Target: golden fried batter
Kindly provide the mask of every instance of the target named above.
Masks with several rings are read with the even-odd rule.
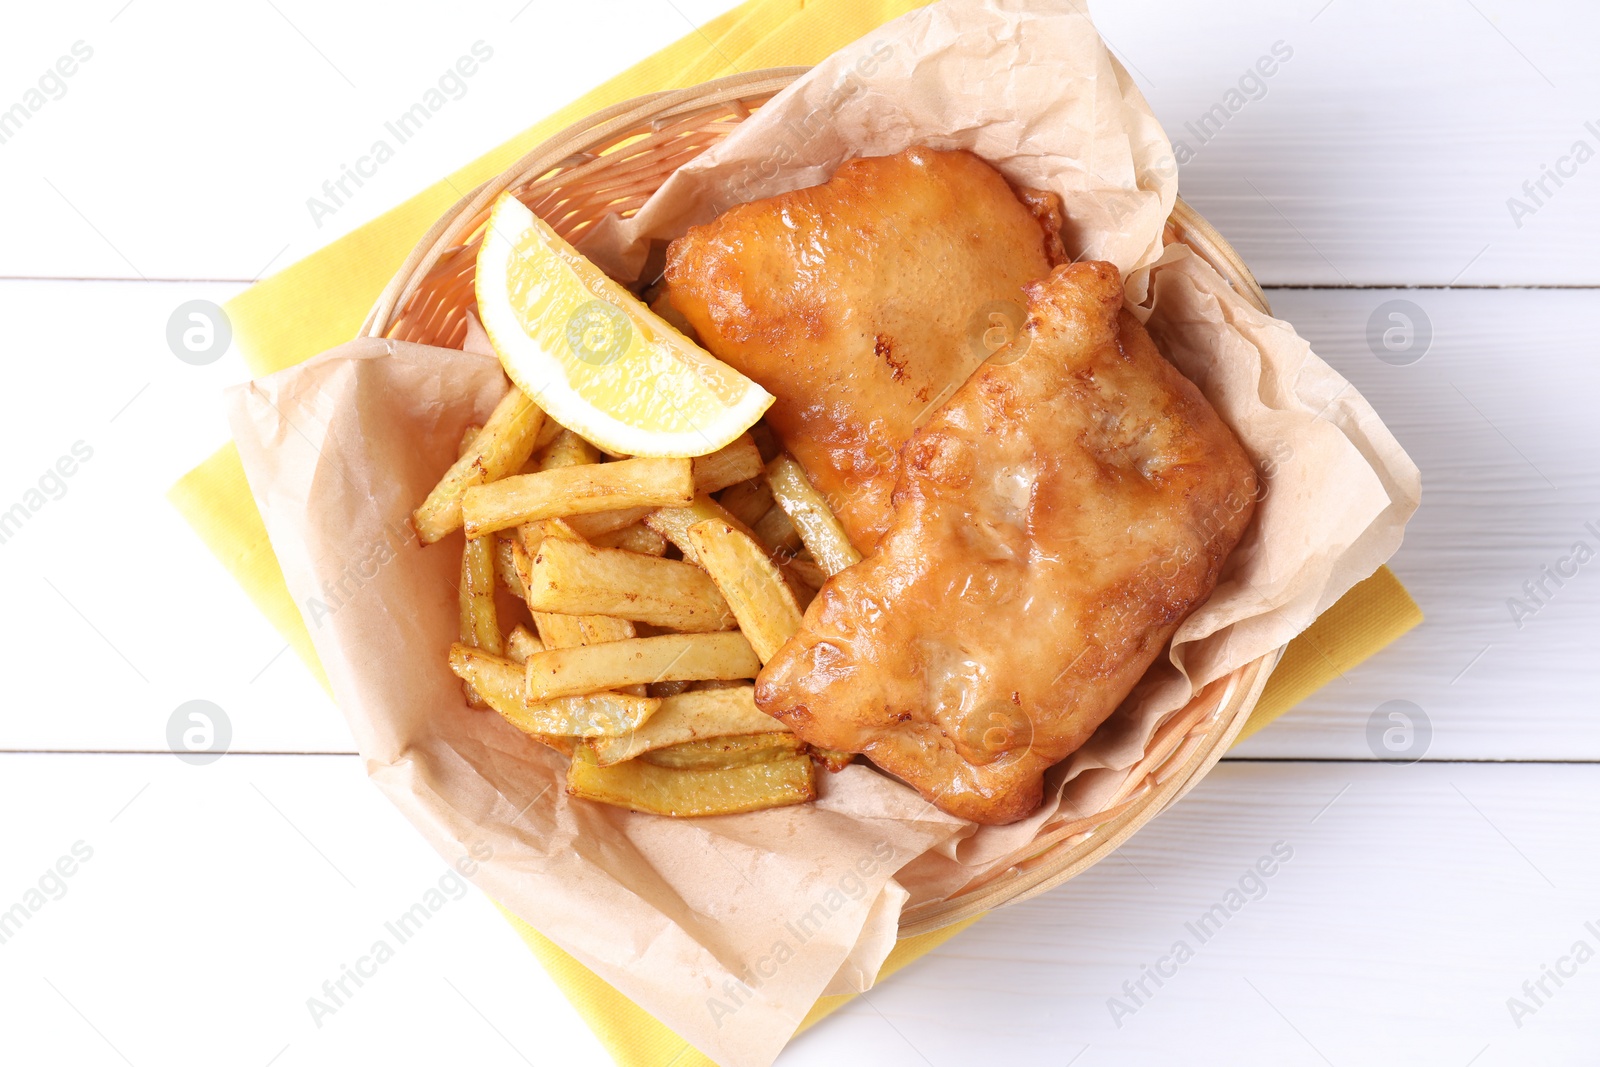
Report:
[[[1138,320],[1123,310],[1120,276],[1110,263],[1062,266],[1030,287],[1026,333],[977,372],[904,446],[892,524],[873,555],[829,580],[806,613],[802,629],[762,670],[757,703],[814,745],[863,753],[950,813],[985,823],[1015,822],[1039,806],[1044,771],[1078,748],[1127,695],[1185,617],[1208,596],[1255,509],[1256,473],[1237,440],[1196,388],[1159,354]]]
[[[1021,309],[1023,284],[1044,277],[1061,258],[1059,201],[1053,194],[1026,191],[1026,206],[998,172],[970,152],[912,148],[897,155],[850,161],[825,184],[734,207],[708,225],[694,228],[669,247],[666,271],[670,299],[712,353],[757,382],[777,398],[765,418],[831,503],[858,549],[869,550],[887,527],[899,450],[921,418],[949,396],[991,351],[983,343],[1002,307]]]

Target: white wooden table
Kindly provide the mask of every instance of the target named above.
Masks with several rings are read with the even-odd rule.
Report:
[[[1600,592],[1600,560],[1552,582],[1577,541],[1600,550],[1600,290],[1600,76],[1593,60],[1600,10],[1578,0],[1310,0],[1208,4],[1092,0],[1095,17],[1173,135],[1193,148],[1181,188],[1253,265],[1277,310],[1368,395],[1424,470],[1425,501],[1393,566],[1429,614],[1423,626],[1240,748],[1187,799],[1107,862],[1041,899],[998,913],[792,1044],[781,1064],[1137,1063],[1474,1065],[1600,1062]],[[73,1064],[608,1063],[605,1053],[484,898],[468,892],[319,1029],[304,1004],[441,874],[442,863],[366,781],[339,714],[162,498],[167,486],[226,437],[217,391],[246,375],[235,353],[202,368],[177,361],[164,342],[168,315],[187,299],[220,300],[354,227],[723,9],[728,0],[509,0],[471,5],[97,0],[14,11],[0,43],[0,109],[19,101],[62,56],[80,58],[0,146],[0,320],[7,324],[0,506],[43,501],[0,545],[8,698],[0,707],[0,911],[26,901],[31,918],[0,945],[0,1061]],[[305,203],[478,40],[494,50],[464,92],[320,226]],[[165,739],[173,709],[194,698],[215,702],[232,724],[231,754],[204,767],[174,759]],[[1375,761],[1368,720],[1388,700],[1412,701],[1432,724],[1424,761],[1406,767]],[[1279,842],[1293,858],[1203,946],[1185,930]],[[1431,337],[1386,363],[1368,340],[1369,319],[1395,299],[1414,304]],[[1273,46],[1293,51],[1219,123],[1213,108]],[[1146,974],[1183,938],[1196,953],[1158,986]],[[1546,591],[1517,620],[1507,603],[1542,578]],[[1213,114],[1204,143],[1186,128]]]

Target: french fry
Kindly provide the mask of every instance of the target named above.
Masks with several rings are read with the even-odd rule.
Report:
[[[580,619],[575,616],[530,610],[539,640],[545,648],[556,648],[573,647],[585,643]],[[513,554],[514,564],[525,599],[527,584],[531,577],[531,559],[520,540],[513,542]]]
[[[759,420],[748,431],[756,444],[765,462],[769,462],[781,452],[782,448],[773,430],[765,421]]]
[[[535,453],[540,452],[547,448],[566,429],[554,420],[547,418],[540,430],[535,442]]]
[[[643,523],[637,523],[622,529],[600,535],[592,539],[592,543],[602,547],[619,548],[646,555],[659,556],[665,555],[668,545],[666,538]]]
[[[561,642],[553,647],[569,647],[631,639],[637,636],[635,624],[627,619],[601,615],[570,616],[533,611],[537,626],[542,621]],[[562,519],[547,519],[518,529],[525,542],[540,544],[551,539],[583,543],[583,538]],[[642,696],[647,695],[647,685],[619,686],[617,691]]]
[[[800,627],[803,613],[778,568],[750,536],[723,522],[707,521],[691,526],[686,535],[694,546],[697,560],[723,595],[740,627],[761,660],[765,664]]]
[[[734,630],[716,633],[670,634],[543,651],[530,656],[526,664],[527,688],[530,699],[546,700],[561,696],[589,693],[625,686],[663,681],[717,679],[753,679],[762,665],[744,635]]]
[[[496,570],[492,544],[487,541],[469,541],[464,548],[458,588],[459,621],[458,636],[463,643],[497,653],[502,651],[502,639],[499,629],[494,593]],[[488,706],[483,696],[469,683],[463,682],[464,696],[469,706],[480,710]]]
[[[474,447],[483,427],[476,425],[469,425],[464,431],[458,447],[458,459],[468,454]]]
[[[539,431],[544,421],[544,412],[513,387],[498,404],[468,452],[458,458],[420,507],[413,513],[412,523],[422,544],[432,544],[463,525],[462,505],[465,495],[471,489],[501,479],[519,470],[531,456]]]
[[[654,766],[639,759],[602,768],[588,748],[578,747],[568,768],[567,790],[570,795],[639,812],[684,817],[740,813],[807,802],[815,797],[815,774],[811,758],[802,755],[753,763],[737,767],[691,770],[676,770]]]
[[[458,592],[460,615],[460,639],[465,643],[499,655],[504,648],[494,599],[496,572],[493,540],[468,541],[463,552],[460,583]]]
[[[689,633],[731,629],[736,619],[714,581],[701,569],[689,563],[547,537],[533,560],[527,583],[527,602],[531,610],[572,615],[604,615],[635,620]]]
[[[602,464],[585,464],[513,476],[467,489],[461,499],[461,512],[469,539],[502,529],[546,518],[581,515],[626,508],[687,505],[693,498],[692,468],[689,459],[637,458]]]
[[[705,494],[698,494],[692,503],[685,507],[657,509],[645,517],[644,524],[661,535],[681,551],[685,560],[697,564],[694,547],[687,535],[688,528],[701,521],[722,521],[741,529],[745,528],[714,499]]]
[[[581,627],[581,622],[577,617],[551,613],[533,612],[532,616],[540,641],[546,649],[577,647],[587,643]]]
[[[515,709],[523,704],[522,687],[516,686],[513,679],[499,669],[502,657],[482,651],[463,642],[452,644],[447,663],[460,680],[469,705],[476,709],[493,709],[500,713],[502,707]],[[517,665],[508,659],[504,662],[515,671]],[[489,692],[482,694],[478,688],[480,684]]]
[[[485,701],[511,724],[527,734],[573,737],[607,737],[627,735],[647,722],[659,706],[659,699],[611,692],[602,692],[544,700],[527,700],[522,667],[511,660],[458,643],[451,646],[449,664],[453,672],[480,693]]]
[[[506,635],[505,648],[507,657],[518,664],[524,664],[529,656],[536,652],[543,650],[543,645],[539,638],[519,623]]]
[[[559,648],[629,639],[636,636],[635,624],[625,619],[597,615],[585,616],[541,611],[529,606],[542,641],[548,648]],[[526,588],[532,577],[532,558],[526,546],[531,546],[535,555],[546,540],[552,539],[584,544],[584,540],[563,519],[548,519],[518,527],[516,557],[518,573]],[[627,687],[643,696],[644,687]]]
[[[823,495],[812,486],[799,463],[786,454],[771,461],[767,468],[767,478],[777,502],[789,516],[801,539],[819,566],[830,576],[861,561],[861,555],[852,544]]]
[[[529,735],[587,738],[610,736],[630,732],[639,723],[647,721],[659,702],[656,698],[612,692],[603,692],[520,704],[499,705],[494,708],[512,725]]]
[[[567,520],[574,531],[587,540],[603,536],[626,528],[639,522],[658,509],[653,506],[645,506],[619,509],[589,514],[580,514],[569,516]]]
[[[632,639],[639,635],[633,622],[624,618],[600,615],[579,616],[580,628],[583,635],[585,644],[599,644]]]
[[[541,468],[541,456],[545,449],[564,431],[564,427],[550,418],[546,418],[535,441],[533,453],[530,457],[516,473],[522,474],[538,472]]]
[[[784,569],[813,591],[818,590],[829,576],[814,560],[806,555],[799,555],[786,561]]]
[[[562,430],[544,451],[540,458],[540,470],[549,470],[578,465],[598,463],[600,454],[597,448],[581,437],[569,430]]]
[[[644,761],[657,766],[678,769],[699,769],[742,766],[751,763],[797,755],[806,749],[805,743],[794,734],[769,733],[746,736],[707,738],[652,750],[641,757]]]
[[[759,450],[750,435],[746,433],[720,450],[691,460],[694,485],[696,493],[714,493],[733,485],[759,477],[764,469]]]
[[[747,526],[752,527],[761,520],[776,502],[772,490],[763,473],[763,476],[733,485],[725,490],[718,499],[723,507]]]
[[[521,544],[529,559],[536,555],[540,546],[546,537],[554,537],[574,541],[587,541],[584,537],[571,527],[567,520],[559,518],[550,518],[522,524],[515,528],[513,536]]]
[[[570,760],[574,754],[577,748],[581,747],[581,742],[571,737],[559,735],[527,734],[532,739],[562,754]]]
[[[504,539],[504,543],[510,544],[509,554],[513,573],[524,598],[526,594],[526,585],[531,569],[531,557],[524,547],[523,541],[516,535],[515,529],[511,538]]]
[[[799,533],[789,516],[780,505],[774,504],[752,528],[757,540],[773,555],[783,557],[791,556],[801,547],[801,539]]]
[[[496,574],[502,584],[519,599],[525,599],[525,589],[516,567],[515,554],[518,546],[514,538],[497,535],[494,539],[494,550]]]
[[[713,737],[744,736],[771,733],[788,734],[788,726],[762,712],[755,705],[752,685],[736,684],[728,688],[690,691],[664,697],[654,715],[641,727],[629,734],[611,738],[593,739],[589,743],[601,765],[606,766],[634,758],[654,750]]]
[[[779,566],[791,593],[794,597],[803,614],[808,610],[810,605],[815,599],[818,593],[818,589],[811,586],[786,563]]]

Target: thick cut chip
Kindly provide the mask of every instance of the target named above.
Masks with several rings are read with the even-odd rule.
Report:
[[[709,632],[733,628],[736,619],[716,584],[706,572],[690,563],[547,537],[533,560],[527,583],[527,602],[532,611],[579,615],[613,616],[687,632]]]
[[[698,560],[693,543],[688,536],[688,530],[695,524],[705,521],[722,521],[740,529],[746,529],[715,500],[704,494],[699,494],[692,503],[684,507],[658,509],[643,520],[646,526],[655,531],[680,550],[685,560],[696,564]]]
[[[523,667],[512,660],[482,652],[460,643],[451,647],[449,662],[452,671],[477,690],[488,705],[521,731],[537,736],[604,737],[625,736],[647,722],[661,702],[656,698],[611,692],[602,692],[544,700],[527,701]]]
[[[503,650],[503,637],[498,623],[496,602],[494,598],[496,578],[495,545],[491,538],[465,542],[458,589],[459,611],[459,636],[464,643],[498,654]]]
[[[799,464],[789,456],[780,456],[768,467],[768,480],[776,500],[791,520],[812,557],[828,576],[860,561],[861,555],[850,542],[841,525],[824,498],[810,484]]]
[[[752,686],[738,685],[726,688],[693,690],[662,698],[661,705],[644,725],[630,734],[614,738],[596,739],[591,743],[599,762],[604,765],[625,761],[653,750],[712,737],[738,736],[767,733],[788,733],[787,725],[760,711],[754,703]]]
[[[695,558],[721,592],[743,632],[763,662],[767,662],[801,625],[801,608],[779,569],[752,537],[728,523],[714,520],[695,524],[686,533],[695,550]]]
[[[752,531],[757,540],[776,558],[788,558],[797,553],[802,544],[799,532],[782,506],[775,503],[761,519],[753,526]]]
[[[519,624],[507,633],[505,641],[506,655],[518,664],[524,664],[529,655],[542,650],[544,646],[538,637]]]
[[[519,600],[525,598],[525,589],[518,571],[517,554],[519,547],[514,531],[501,531],[495,538],[494,550],[496,574],[501,584]]]
[[[761,476],[765,465],[751,435],[745,434],[728,446],[716,452],[693,459],[693,472],[694,488],[697,493],[714,493],[731,486]]]
[[[488,421],[413,515],[412,522],[422,544],[431,544],[463,525],[462,502],[467,489],[488,483],[519,471],[532,455],[540,429],[545,423],[544,413],[519,390],[513,387],[499,403]]]
[[[575,465],[591,464],[599,462],[600,454],[596,447],[578,435],[569,430],[563,429],[545,450],[537,457],[540,470],[552,470]]]
[[[600,537],[622,530],[643,520],[657,509],[652,506],[624,508],[588,514],[572,515],[567,520],[574,531],[587,540]]]
[[[726,768],[702,769],[668,769],[637,760],[606,767],[600,766],[590,751],[581,747],[576,750],[568,770],[567,792],[574,796],[650,814],[686,817],[741,813],[808,802],[816,797],[812,759],[803,755]]]
[[[651,751],[641,758],[657,766],[681,769],[696,769],[737,766],[796,755],[807,749],[805,743],[791,732],[768,733],[752,735],[717,737],[686,742]]]
[[[604,464],[579,464],[508,477],[492,483],[469,488],[462,497],[461,511],[468,538],[474,538],[506,528],[543,519],[606,512],[637,507],[682,506],[692,501],[694,492],[690,461],[679,458],[650,459],[636,458]],[[637,518],[621,523],[630,526]]]
[[[559,648],[621,640],[636,637],[634,624],[626,619],[597,615],[578,615],[540,610],[531,603],[529,607],[542,644],[547,648]],[[526,592],[533,577],[533,558],[547,542],[562,541],[584,544],[584,539],[562,519],[547,519],[517,527],[514,554],[515,567],[526,599]]]
[[[1207,598],[1253,513],[1257,482],[1249,457],[1198,389],[1165,360],[1123,302],[1121,279],[1109,263],[1083,263],[1062,268],[1032,288],[1025,341],[981,369],[905,447],[893,523],[873,555],[831,578],[808,609],[801,630],[768,664],[757,682],[757,703],[816,747],[863,753],[949,813],[988,824],[1026,817],[1040,803],[1043,772],[1080,746],[1129,693],[1186,616]]]
[[[753,526],[763,518],[775,503],[773,490],[765,477],[760,477],[730,487],[718,496],[718,502],[730,513],[747,526]]]
[[[669,544],[665,537],[641,522],[616,531],[598,535],[594,539],[594,543],[600,546],[618,548],[645,555],[660,557],[665,555]]]
[[[762,665],[744,635],[734,630],[720,633],[668,634],[538,652],[527,659],[527,691],[533,699],[544,699],[662,681],[733,680],[754,678]]]

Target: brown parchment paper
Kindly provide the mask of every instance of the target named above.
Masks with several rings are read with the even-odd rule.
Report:
[[[1052,819],[1094,811],[1137,760],[1157,725],[1204,684],[1283,644],[1393,552],[1420,494],[1418,473],[1365,401],[1284,323],[1254,311],[1212,270],[1181,246],[1162,248],[1161,229],[1176,194],[1170,148],[1143,99],[1073,2],[959,1],[912,12],[830,58],[668,182],[635,219],[602,225],[584,250],[624,278],[636,273],[652,240],[671,238],[734,202],[824,181],[843,160],[923,144],[974,149],[1018,183],[1060,192],[1071,220],[1064,237],[1072,254],[1110,260],[1127,274],[1130,299],[1166,355],[1200,386],[1255,457],[1267,492],[1214,597],[1182,625],[1165,657],[1086,747],[1053,772],[1041,812],[1014,826],[980,828],[938,813],[907,788],[861,764],[820,780],[820,800],[806,807],[702,820],[665,820],[571,800],[563,793],[564,761],[491,714],[468,710],[443,655],[456,630],[460,535],[421,549],[406,519],[452,460],[463,428],[485,418],[507,383],[475,330],[464,352],[365,338],[229,393],[232,432],[276,552],[372,778],[447,859],[488,845],[476,884],[718,1062],[733,1067],[769,1065],[819,994],[867,989],[892,945],[903,906],[944,897],[1000,866]]]

